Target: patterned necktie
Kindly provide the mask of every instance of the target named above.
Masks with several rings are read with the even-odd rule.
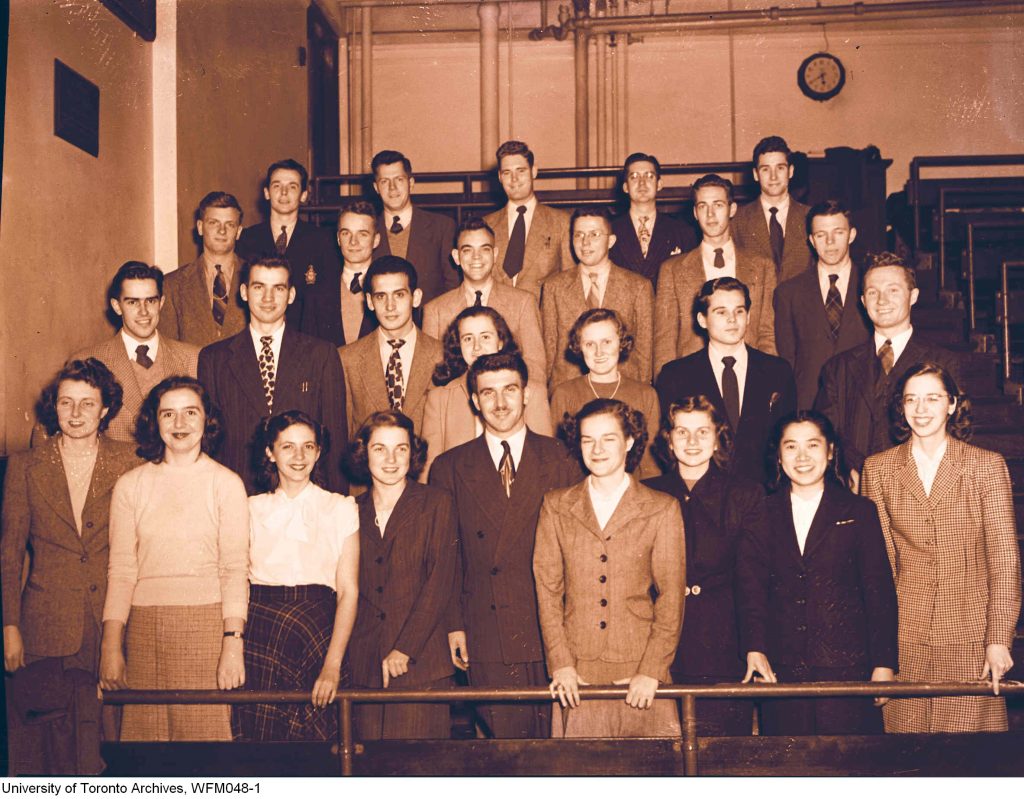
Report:
[[[394,214],[392,223],[390,227],[390,233],[397,235],[403,232],[403,226],[400,221],[400,217]]]
[[[227,289],[221,264],[217,264],[215,267],[216,272],[212,288],[213,297],[212,306],[212,315],[214,320],[218,326],[223,325],[226,312]]]
[[[504,440],[501,441],[503,453],[499,463],[499,472],[505,492],[507,497],[510,497],[512,485],[515,479],[516,471],[508,442]]]
[[[590,283],[590,288],[587,296],[588,308],[601,308],[601,303],[598,285],[596,276],[588,275],[588,279]]]
[[[891,340],[887,338],[877,352],[881,367],[885,375],[889,375],[894,365],[894,353]]]
[[[276,250],[279,255],[284,255],[287,249],[288,244],[287,227],[282,224],[280,233],[275,241],[275,246]]]
[[[154,363],[148,354],[149,349],[148,345],[139,345],[136,349],[136,361],[138,365],[148,370]]]
[[[359,279],[363,272],[357,272],[353,277],[349,285],[349,289],[351,293],[356,294],[360,293],[362,291],[362,287]]]
[[[651,232],[647,224],[649,216],[639,216],[639,224],[638,236],[642,254],[646,258],[648,253],[651,236]]]
[[[835,274],[829,274],[829,279],[830,283],[826,297],[825,306],[826,316],[829,324],[831,337],[834,342],[838,337],[843,311],[843,304],[841,296],[837,286],[839,275]]]
[[[777,271],[781,265],[784,245],[784,232],[782,227],[777,218],[778,211],[778,207],[772,207],[768,209],[770,213],[769,228],[769,233],[772,255]]]
[[[723,248],[714,248],[714,254],[713,267],[716,269],[724,269],[725,265],[724,254]]]
[[[721,359],[724,366],[722,378],[722,394],[726,412],[734,433],[737,429],[740,413],[740,405],[738,379],[734,369],[736,361],[735,357],[726,356]]]
[[[397,411],[402,411],[404,396],[404,384],[402,364],[398,350],[405,344],[405,340],[388,340],[392,350],[387,363],[385,378],[390,408]]]
[[[516,208],[517,215],[508,244],[508,248],[503,264],[503,269],[509,278],[513,278],[522,271],[526,240],[526,232],[525,215],[527,208],[524,204]]]
[[[258,360],[262,382],[265,394],[268,410],[272,410],[276,373],[274,355],[272,347],[273,336],[260,336],[262,347]]]
[[[476,289],[475,294],[475,299],[472,307],[480,307],[483,305],[482,300],[482,291]]]

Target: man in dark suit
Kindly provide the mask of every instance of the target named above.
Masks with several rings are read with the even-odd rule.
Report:
[[[779,285],[774,297],[776,346],[779,354],[792,365],[797,385],[797,407],[803,409],[811,408],[817,393],[821,366],[833,355],[851,348],[867,340],[869,334],[858,300],[860,274],[850,258],[850,245],[856,237],[857,229],[851,226],[849,211],[839,201],[829,200],[816,205],[809,211],[806,222],[810,241],[818,256],[816,265]]]
[[[890,433],[889,406],[891,390],[910,367],[926,361],[938,363],[955,375],[959,370],[958,359],[954,353],[922,339],[912,328],[911,309],[918,299],[915,271],[899,256],[887,251],[872,257],[863,275],[861,300],[874,327],[871,339],[830,359],[822,367],[819,393],[813,406],[829,418],[842,441],[845,458],[855,482],[859,482],[860,472],[867,457],[895,445]]]
[[[347,448],[346,400],[344,378],[335,348],[328,342],[300,333],[286,318],[286,309],[295,300],[296,288],[290,284],[290,267],[285,259],[271,255],[242,266],[241,299],[249,305],[250,326],[231,338],[207,346],[199,354],[198,377],[223,415],[225,437],[217,460],[241,476],[250,494],[257,492],[255,438],[258,425],[271,414],[292,409],[304,411],[323,425],[329,433],[330,448],[323,457],[328,490],[344,493],[349,486],[340,465]]]
[[[303,319],[306,290],[315,287],[322,281],[334,285],[339,280],[340,266],[337,251],[329,232],[298,218],[300,206],[307,201],[308,193],[308,172],[303,165],[290,158],[272,163],[268,168],[263,193],[270,206],[269,219],[262,223],[245,228],[239,240],[238,250],[244,259],[251,262],[257,258],[277,255],[286,259],[290,269],[290,282],[296,293],[295,300],[288,308],[286,319],[296,329],[301,329],[305,332],[315,330],[316,325],[309,319]]]
[[[804,221],[809,208],[791,197],[788,187],[794,170],[791,160],[791,152],[785,140],[777,136],[769,136],[758,142],[753,151],[753,175],[760,187],[760,199],[744,205],[737,211],[734,221],[734,235],[737,245],[772,259],[775,265],[778,283],[804,272],[811,261],[811,255],[807,247]]]
[[[656,284],[662,262],[667,258],[683,254],[695,248],[699,242],[695,229],[691,223],[668,214],[657,212],[656,197],[662,187],[660,163],[655,156],[637,152],[628,156],[623,167],[622,188],[629,200],[629,211],[612,219],[612,232],[617,239],[611,251],[612,260],[620,266],[638,273]]]
[[[164,287],[164,305],[160,317],[159,331],[168,337],[202,347],[240,332],[246,326],[246,316],[239,297],[240,274],[242,261],[235,252],[237,242],[242,233],[242,208],[232,194],[216,191],[207,194],[200,202],[196,216],[196,228],[202,243],[202,254],[195,260],[166,275]]]
[[[425,303],[459,285],[459,275],[448,256],[454,244],[455,222],[449,217],[414,207],[410,197],[415,181],[409,159],[398,151],[384,150],[375,155],[371,163],[374,180],[373,185],[383,204],[383,213],[377,217],[376,223],[379,240],[374,245],[372,259],[387,255],[394,255],[410,261],[417,271],[419,287]]]
[[[765,462],[765,452],[771,432],[778,419],[796,409],[796,388],[790,365],[781,358],[764,353],[744,343],[750,299],[747,287],[736,279],[727,277],[706,281],[697,297],[697,323],[708,333],[708,343],[705,349],[666,364],[659,375],[655,386],[663,409],[687,396],[706,395],[728,419],[734,438],[734,449],[729,469],[762,484],[769,478]]]
[[[527,430],[523,411],[529,399],[528,371],[520,355],[500,353],[481,356],[468,371],[468,388],[483,425],[484,434],[437,457],[431,469],[430,483],[448,490],[455,502],[461,553],[456,592],[449,610],[449,641],[453,663],[467,672],[473,687],[531,687],[547,685],[532,568],[535,531],[543,496],[547,491],[572,485],[583,479],[578,465],[559,441]],[[550,730],[549,705],[508,704],[478,705],[478,712],[495,738],[548,737]]]

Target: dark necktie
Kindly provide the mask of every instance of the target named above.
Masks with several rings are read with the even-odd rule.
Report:
[[[260,341],[262,346],[258,361],[268,409],[272,410],[276,373],[274,355],[272,347],[273,336],[261,336]]]
[[[714,248],[714,254],[713,267],[716,269],[724,269],[725,265],[724,254],[723,248]]]
[[[877,353],[882,370],[885,375],[889,375],[894,365],[894,353],[891,340],[887,338],[879,349]]]
[[[505,492],[507,497],[510,497],[511,490],[516,474],[516,470],[508,442],[502,439],[501,446],[502,444],[503,453],[499,463],[499,472]]]
[[[509,278],[513,278],[522,271],[526,239],[526,232],[525,215],[527,208],[524,204],[516,208],[517,216],[508,243],[508,247],[503,264],[504,270]]]
[[[136,349],[136,361],[139,366],[148,369],[153,366],[153,361],[148,354],[149,349],[148,345],[139,345]]]
[[[216,272],[212,287],[213,291],[212,314],[214,320],[218,326],[223,325],[226,312],[227,289],[221,265],[217,264],[215,267]]]
[[[403,232],[403,225],[399,222],[400,219],[398,215],[394,215],[392,223],[390,227],[390,233],[397,235]]]
[[[279,255],[284,255],[287,249],[288,244],[287,227],[282,224],[280,233],[275,241],[275,246],[276,250]]]
[[[482,300],[482,291],[476,289],[475,294],[475,299],[472,307],[480,307],[483,305]]]
[[[385,377],[389,403],[391,410],[401,411],[404,399],[404,384],[402,364],[398,350],[406,343],[403,339],[388,341],[392,349],[387,364]]]
[[[835,274],[829,274],[829,278],[830,284],[826,295],[825,308],[827,318],[830,329],[831,338],[834,342],[838,337],[843,311],[843,302],[837,284],[839,275]]]
[[[362,287],[359,279],[363,272],[357,272],[353,277],[349,285],[349,289],[351,293],[356,294],[360,293],[362,291]]]
[[[769,232],[772,255],[777,271],[781,265],[784,245],[784,232],[777,218],[778,211],[778,207],[772,207],[768,209],[770,213],[769,226]]]
[[[722,377],[722,394],[726,412],[735,435],[738,425],[740,413],[740,402],[738,380],[734,368],[737,359],[731,356],[726,356],[721,359],[724,366]]]

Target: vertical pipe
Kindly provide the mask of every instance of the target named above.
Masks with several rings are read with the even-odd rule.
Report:
[[[596,111],[596,145],[595,164],[600,165],[606,164],[606,152],[608,113],[607,94],[607,71],[608,37],[604,33],[595,37],[596,47],[596,68],[595,89]]]
[[[691,777],[698,775],[698,748],[696,706],[694,694],[687,694],[682,698],[683,717],[682,726],[685,769],[685,776]]]
[[[939,192],[939,213],[938,217],[939,231],[938,235],[939,261],[939,291],[945,290],[946,243],[945,238],[945,187],[940,187]]]
[[[575,134],[576,167],[585,167],[589,165],[589,102],[588,93],[589,83],[588,60],[588,36],[584,30],[578,28],[574,31],[575,43]],[[588,181],[584,178],[578,178],[577,183],[577,189],[587,189]]]
[[[352,721],[352,701],[346,697],[339,697],[338,701],[339,715],[339,730],[341,737],[341,755],[342,776],[353,776],[353,757],[354,751]]]
[[[480,49],[480,97],[481,119],[481,153],[480,168],[484,170],[489,169],[499,142],[498,77],[498,31],[499,7],[496,2],[482,2],[478,7],[481,40]]]
[[[1001,267],[1001,285],[1003,356],[1004,390],[1011,377],[1011,341],[1010,336],[1008,271],[1008,263],[1004,261]],[[1018,391],[1018,399],[1020,395]]]
[[[349,47],[349,86],[350,98],[348,107],[350,116],[349,125],[349,142],[350,148],[348,173],[358,173],[362,168],[361,68],[361,55],[357,53],[355,17],[357,10],[351,9],[347,12]]]
[[[976,326],[976,304],[975,281],[974,258],[974,223],[969,223],[967,227],[968,271],[968,311],[969,333],[974,333]]]
[[[618,136],[613,155],[614,159],[618,162],[623,162],[630,152],[629,139],[629,98],[628,87],[629,73],[628,69],[629,37],[628,32],[619,35],[616,51],[616,59],[619,66],[619,118],[616,129]]]
[[[913,245],[915,257],[918,255],[921,243],[920,209],[919,196],[919,165],[916,157],[911,161],[910,168],[910,185],[911,203],[913,207],[914,235]]]
[[[361,8],[361,119],[362,133],[361,137],[362,149],[362,165],[363,169],[371,162],[373,153],[372,131],[372,7],[366,6]]]
[[[619,153],[619,121],[621,113],[621,94],[619,88],[619,52],[620,48],[619,37],[613,35],[608,54],[609,66],[608,71],[610,75],[609,86],[609,124],[611,128],[611,133],[608,151],[603,154],[602,164],[610,165],[622,160]],[[613,178],[611,184],[613,188],[616,182]]]

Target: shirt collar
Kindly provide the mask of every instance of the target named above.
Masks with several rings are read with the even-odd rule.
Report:
[[[282,340],[286,320],[282,319],[277,327],[270,335],[272,339],[272,347],[278,347]],[[266,334],[262,334],[256,331],[254,327],[250,324],[249,329],[253,342],[257,352],[261,350],[262,346],[261,339]]]
[[[538,203],[535,193],[529,200],[524,203],[509,201],[506,206],[509,216],[514,219],[519,205],[525,205],[527,209],[526,216],[532,217],[534,211]]]
[[[413,212],[413,204],[410,202],[406,209],[397,215],[400,223],[403,227],[403,229],[408,228],[411,223]],[[389,230],[394,221],[395,214],[385,208],[383,215],[385,223],[385,227]]]
[[[502,440],[508,442],[514,465],[518,468],[521,459],[526,437],[527,428],[524,424],[517,432],[504,438],[499,437],[484,429],[484,438],[492,458],[497,468],[503,453]]]
[[[139,346],[147,346],[148,350],[147,354],[153,360],[155,360],[159,344],[159,334],[155,333],[151,339],[147,341],[140,341],[131,336],[122,326],[120,333],[123,342],[129,359],[134,361],[137,355],[136,351]]]
[[[787,193],[785,197],[778,201],[770,200],[763,194],[760,195],[760,201],[763,209],[766,214],[770,213],[770,208],[775,207],[780,214],[787,214],[790,204],[790,195]]]
[[[946,451],[948,442],[948,434],[937,449],[934,456],[930,456],[912,439],[911,449],[912,455],[916,462],[926,464],[934,468],[940,463]]]
[[[894,354],[894,363],[905,348],[913,332],[913,326],[889,339],[893,348]],[[876,354],[885,341],[887,340],[885,336],[875,331],[874,338],[875,350]]]
[[[709,340],[707,350],[709,359],[714,365],[721,366],[723,358],[728,354],[721,351],[714,342]],[[743,346],[731,357],[735,357],[736,361],[733,369],[741,369],[745,368],[748,360],[747,346]]]
[[[493,275],[487,282],[485,286],[481,289],[481,301],[483,305],[488,305],[489,297],[494,284]],[[467,303],[467,307],[475,305],[475,295],[476,289],[472,289],[469,285],[464,283],[464,293]]]

